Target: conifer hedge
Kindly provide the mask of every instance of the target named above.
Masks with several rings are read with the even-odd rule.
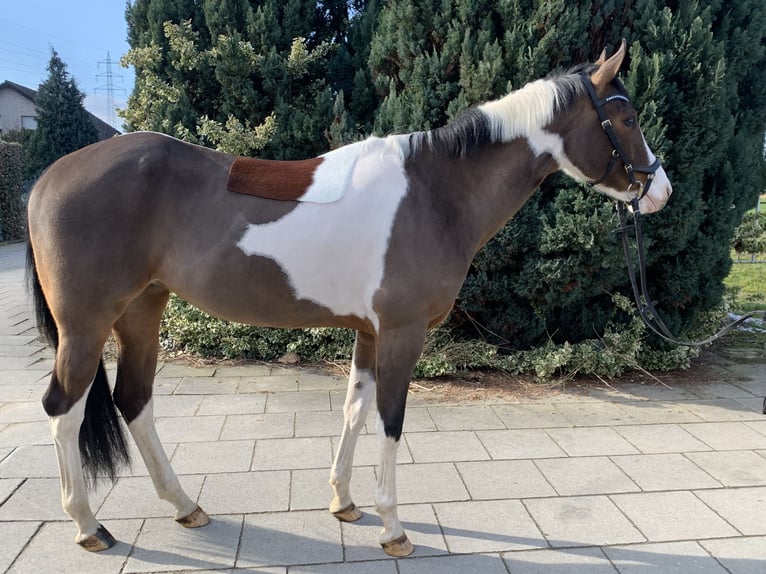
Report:
[[[504,0],[372,0],[292,1],[260,0],[135,0],[127,9],[131,50],[125,60],[136,67],[137,82],[124,117],[134,129],[155,129],[228,151],[280,158],[308,157],[365,135],[428,129],[444,124],[472,105],[501,96],[529,81],[596,58],[604,47],[611,54],[625,37],[630,49],[621,76],[636,105],[645,137],[662,160],[675,190],[666,209],[645,219],[650,289],[661,315],[672,331],[682,336],[720,304],[730,263],[729,247],[734,230],[766,184],[763,142],[766,129],[766,5],[760,0],[711,0],[700,2],[645,0]],[[450,340],[483,338],[508,350],[593,341],[593,349],[604,348],[604,332],[635,330],[630,311],[614,302],[629,291],[620,249],[611,230],[617,224],[612,203],[600,195],[559,175],[549,178],[517,216],[478,254],[448,324]]]
[[[22,200],[23,182],[23,150],[21,144],[0,141],[0,240],[4,241],[21,239],[25,232],[25,213]]]

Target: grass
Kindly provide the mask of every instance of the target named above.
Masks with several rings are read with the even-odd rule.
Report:
[[[730,274],[725,280],[725,284],[733,296],[732,305],[734,312],[766,311],[766,263],[735,263],[732,267]]]

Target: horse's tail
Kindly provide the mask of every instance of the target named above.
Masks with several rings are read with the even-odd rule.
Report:
[[[131,463],[123,430],[120,424],[102,358],[100,359],[96,375],[86,401],[85,413],[79,436],[79,446],[84,470],[93,483],[100,477],[106,476],[114,481],[120,468]],[[58,328],[42,289],[35,261],[32,243],[28,239],[27,246],[27,281],[33,296],[35,313],[39,330],[55,350],[58,348],[59,338]]]

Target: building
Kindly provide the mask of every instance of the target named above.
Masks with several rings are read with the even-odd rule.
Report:
[[[10,81],[5,81],[0,84],[0,136],[9,131],[23,128],[35,130],[37,113],[35,103],[37,92],[29,88]],[[99,140],[106,139],[112,137],[120,132],[94,115],[89,113],[94,125],[97,129]]]

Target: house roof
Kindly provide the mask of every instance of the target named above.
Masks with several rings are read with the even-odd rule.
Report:
[[[97,130],[99,140],[107,139],[119,134],[120,132],[107,123],[91,113],[87,112]],[[6,80],[0,84],[0,91],[4,88],[14,90],[22,96],[34,102],[36,101],[37,92],[34,90],[11,81]]]

